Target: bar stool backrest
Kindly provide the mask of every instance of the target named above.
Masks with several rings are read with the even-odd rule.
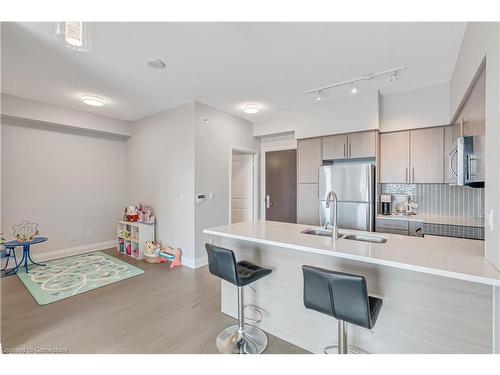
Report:
[[[235,256],[233,251],[231,250],[216,246],[212,244],[206,243],[205,246],[207,251],[209,268],[210,273],[214,275],[235,285],[239,285],[238,275],[236,265],[236,261]]]
[[[304,265],[302,268],[304,277],[304,303],[305,307],[334,317],[352,324],[371,329],[370,310],[366,281],[364,277],[362,276],[339,272]]]

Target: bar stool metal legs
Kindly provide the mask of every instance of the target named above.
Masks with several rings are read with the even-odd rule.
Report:
[[[244,290],[242,286],[238,286],[238,324],[227,328],[220,332],[216,340],[216,346],[220,353],[231,354],[260,354],[266,349],[268,342],[266,334],[260,329],[252,325],[245,324],[244,311],[245,306],[244,301]]]
[[[329,354],[333,353],[329,350],[336,349],[337,354],[361,354],[361,351],[357,348],[352,347],[348,345],[347,333],[347,329],[348,323],[342,320],[338,320],[338,344],[331,345],[324,348],[324,354]]]

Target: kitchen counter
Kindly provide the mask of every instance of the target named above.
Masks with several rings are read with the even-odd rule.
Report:
[[[484,218],[476,217],[445,216],[439,215],[427,215],[423,214],[409,215],[399,215],[395,214],[387,215],[378,214],[376,217],[377,219],[400,220],[413,221],[432,224],[451,225],[461,226],[478,227],[484,227]]]
[[[386,243],[371,243],[305,234],[301,232],[314,226],[266,221],[249,221],[204,230],[208,241],[234,251],[236,259],[249,261],[272,269],[271,274],[257,281],[244,291],[246,303],[262,308],[262,320],[258,325],[266,332],[315,353],[321,353],[324,347],[335,342],[337,333],[336,322],[332,317],[306,309],[303,302],[303,283],[302,264],[365,276],[369,294],[383,299],[383,306],[373,334],[365,329],[349,325],[349,342],[369,353],[491,353],[495,350],[492,340],[494,328],[496,295],[494,291],[500,283],[500,274],[484,257],[484,241],[428,236],[423,238],[381,233],[371,233],[340,229],[341,234],[363,234],[387,239]],[[221,280],[221,312],[237,317],[237,287]]]
[[[484,284],[500,286],[500,272],[496,270],[484,256],[484,242],[475,240],[431,236],[427,236],[423,238],[381,233],[372,233],[340,229],[340,233],[351,234],[362,234],[386,238],[388,242],[382,243],[373,243],[342,239],[335,241],[331,238],[300,233],[314,226],[256,220],[217,227],[203,230],[208,234],[256,243],[275,246],[306,252],[347,259],[447,277]]]

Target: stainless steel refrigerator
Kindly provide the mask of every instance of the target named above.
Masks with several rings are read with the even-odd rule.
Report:
[[[330,208],[326,208],[326,204],[325,200],[329,191],[334,191],[337,196],[338,201],[337,206],[337,215],[339,228],[362,230],[367,231],[374,231],[375,213],[375,168],[372,164],[366,163],[340,163],[329,166],[321,166],[319,172],[319,200],[320,223],[323,227],[326,223],[332,223],[331,212]]]

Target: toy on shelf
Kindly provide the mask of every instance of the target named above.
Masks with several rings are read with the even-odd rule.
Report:
[[[161,263],[167,261],[171,261],[170,268],[178,267],[182,265],[181,259],[182,251],[178,248],[167,247],[162,249],[160,243],[156,243],[152,241],[148,241],[146,244],[146,248],[144,252],[145,261],[149,263]],[[168,252],[167,249],[171,251],[175,251],[175,253]]]
[[[142,205],[140,202],[138,212],[139,218],[139,222],[150,224],[154,224],[155,222],[155,217],[152,213],[152,208],[149,206]]]
[[[139,222],[147,224],[155,224],[155,217],[152,213],[152,209],[150,206],[146,206],[141,203],[140,202],[139,207],[133,206],[126,206],[125,208],[123,220],[131,222]]]
[[[132,250],[131,243],[127,243],[126,246],[126,254],[128,255],[132,255]]]
[[[137,222],[139,218],[137,207],[133,206],[127,206],[125,210],[125,220],[131,222]]]

